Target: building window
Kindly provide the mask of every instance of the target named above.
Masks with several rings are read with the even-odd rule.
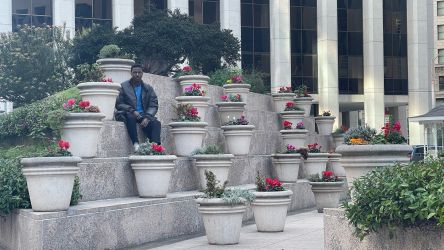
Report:
[[[196,22],[200,24],[212,24],[220,21],[220,0],[189,0],[189,15],[193,17]]]
[[[444,64],[444,49],[438,49],[438,64]]]
[[[384,90],[385,95],[408,95],[408,69],[407,46],[407,27],[406,4],[406,0],[393,1],[391,0],[383,0],[383,18],[384,40]]]
[[[143,14],[144,10],[153,8],[163,10],[167,9],[167,0],[134,0],[134,15],[137,16]]]
[[[316,1],[290,1],[290,10],[291,44],[291,68],[292,86],[294,90],[301,84],[308,86],[310,92],[317,93],[318,89],[317,78],[317,16]]]
[[[26,24],[35,26],[52,25],[52,0],[13,0],[12,3],[12,19],[13,31],[17,31],[19,25],[24,25]]]
[[[437,4],[437,16],[444,16],[444,1],[438,1]]]
[[[339,94],[363,94],[363,81],[364,77],[363,62],[363,30],[362,7],[362,0],[338,0],[338,58]]]
[[[254,1],[248,0],[241,0],[241,33],[242,39],[241,43],[242,63],[242,68],[247,71],[257,69],[270,75],[270,23],[269,0]],[[270,77],[265,78],[266,89],[270,89]]]
[[[438,40],[444,40],[444,25],[438,25],[438,29],[437,27],[438,33]]]
[[[439,76],[439,91],[444,91],[444,76]]]
[[[81,30],[81,29],[90,27],[94,24],[106,25],[107,26],[112,27],[112,0],[75,0],[75,24],[76,30]]]

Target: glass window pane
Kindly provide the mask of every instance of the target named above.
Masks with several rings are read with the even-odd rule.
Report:
[[[304,7],[303,10],[303,19],[302,21],[303,29],[307,29],[316,30],[317,26],[317,12],[316,8],[308,7]]]
[[[348,31],[362,31],[363,29],[362,13],[362,9],[349,9],[347,12],[347,17]]]
[[[317,35],[316,31],[309,31],[303,30],[302,33],[302,49],[303,53],[308,54],[316,54],[317,44]]]
[[[12,1],[12,13],[15,14],[31,14],[31,5],[30,7],[31,1],[27,0],[9,0],[7,1]]]
[[[439,49],[438,52],[438,60],[439,64],[444,64],[444,49]]]
[[[93,18],[104,19],[111,19],[112,17],[112,5],[111,0],[94,0],[93,5]]]
[[[52,25],[52,17],[48,16],[33,16],[32,19],[32,25],[37,26]]]
[[[32,0],[32,7],[33,15],[41,15],[52,16],[51,0]]]
[[[444,16],[444,1],[438,1],[437,4],[437,15],[440,16]]]
[[[253,26],[253,9],[252,4],[242,4],[241,7],[241,26]]]
[[[206,2],[203,2],[203,24],[211,24],[217,22],[219,22],[219,3],[217,2],[210,1]]]
[[[12,23],[13,31],[17,31],[18,30],[17,27],[18,25],[22,25],[27,24],[31,25],[31,16],[29,15],[17,15],[13,14],[12,19]]]
[[[255,6],[254,4],[254,25],[257,27],[270,27],[269,23],[270,19],[269,14],[269,5],[260,5],[256,4]]]
[[[266,28],[255,28],[254,31],[254,51],[257,52],[270,52],[270,30]]]
[[[290,16],[291,20],[290,21],[291,29],[301,29],[302,27],[302,8],[300,7],[291,7],[290,10]]]
[[[302,76],[302,57],[300,56],[292,56],[291,58],[292,75],[301,76]]]
[[[76,0],[75,5],[76,3],[75,10],[75,17],[92,18],[92,0]]]
[[[253,44],[253,40],[254,36],[253,28],[246,27],[242,27],[241,30],[242,37],[241,44],[242,51],[250,51],[252,52],[254,48]]]
[[[300,30],[292,30],[291,33],[291,53],[294,54],[299,54],[302,52],[301,43],[302,35],[302,31]]]
[[[270,71],[270,56],[268,55],[255,55],[254,58],[254,68],[259,70],[265,72],[269,73]]]
[[[92,20],[90,19],[76,18],[75,20],[75,24],[76,30],[82,30],[84,28],[88,28],[92,27]]]
[[[438,40],[444,40],[444,25],[438,25]]]

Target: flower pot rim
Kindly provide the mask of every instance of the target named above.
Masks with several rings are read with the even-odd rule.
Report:
[[[278,131],[282,134],[305,134],[309,132],[307,129],[289,129],[285,130],[286,129]]]
[[[342,154],[336,153],[337,152],[333,153],[327,153],[330,155],[327,157],[332,158],[338,158],[342,157]]]
[[[295,94],[291,92],[289,93],[272,93],[271,96],[274,97],[278,97],[287,96],[291,97],[295,96]]]
[[[99,112],[68,112],[70,113],[66,113],[65,116],[67,118],[77,118],[92,117],[101,118],[100,120],[106,117],[105,116],[103,113]]]
[[[316,157],[326,157],[326,159],[329,155],[329,153],[319,152],[321,153],[312,153],[308,152],[308,156],[311,157],[309,156]]]
[[[177,101],[194,100],[209,101],[210,99],[210,97],[204,96],[179,96],[175,97],[176,102]]]
[[[246,88],[250,89],[251,88],[251,84],[245,83],[231,83],[229,84],[225,84],[221,87],[226,88]]]
[[[205,75],[196,74],[194,75],[184,75],[177,78],[179,81],[186,80],[194,79],[203,80],[210,80],[210,77]],[[198,84],[202,85],[201,83]]]
[[[315,120],[333,120],[337,118],[334,116],[317,116],[313,118],[315,118]]]
[[[242,201],[238,203],[230,204],[225,201],[221,198],[204,198],[200,197],[195,199],[196,203],[200,204],[201,205],[214,205],[228,207],[232,207],[238,205],[246,206],[245,205],[246,201]]]
[[[377,151],[390,152],[411,152],[412,150],[412,146],[407,144],[382,144],[360,145],[349,145],[345,144],[337,147],[335,151],[338,153],[351,152],[356,152],[354,153],[363,152],[373,152]]]
[[[177,158],[177,156],[175,155],[131,155],[127,158],[131,161],[136,160],[134,161],[147,160],[176,160]]]
[[[78,163],[82,162],[82,158],[77,156],[62,156],[58,157],[32,157],[22,158],[20,162],[21,164],[26,165],[32,165],[46,163]]]
[[[312,101],[314,98],[310,96],[311,97],[299,97],[296,95],[294,99],[295,100],[299,100],[308,101],[308,100]]]
[[[275,153],[270,155],[272,156],[270,157],[283,158],[301,158],[302,156],[301,154],[297,153]]]
[[[119,89],[121,88],[121,84],[120,83],[112,82],[82,82],[84,83],[79,83],[76,87],[80,89],[81,92],[82,88],[96,88],[115,89]]]
[[[121,62],[122,64],[126,64],[131,65],[135,64],[135,61],[131,59],[117,58],[102,58],[97,60],[96,63],[100,65],[101,64]]]
[[[254,125],[250,125],[251,124],[247,125],[225,125],[221,126],[221,129],[225,131],[226,130],[252,130],[256,127]]]
[[[289,190],[287,189],[283,191],[273,191],[269,192],[257,191],[253,191],[253,194],[257,197],[255,198],[259,197],[261,198],[268,197],[274,197],[289,196],[293,194],[292,190]]]
[[[311,182],[310,180],[309,184],[313,186],[340,186],[344,184],[344,181],[334,182]]]
[[[217,106],[245,106],[246,104],[246,102],[218,102],[214,104]]]
[[[282,115],[288,115],[292,114],[303,115],[305,114],[305,111],[303,110],[293,110],[289,111],[283,111],[279,113]]]
[[[209,123],[201,121],[199,122],[186,121],[182,121],[180,122],[170,122],[168,125],[174,128],[175,127],[207,127]]]
[[[213,159],[217,160],[222,159],[233,159],[235,156],[232,154],[197,154],[190,156],[195,159],[205,159],[209,160]]]

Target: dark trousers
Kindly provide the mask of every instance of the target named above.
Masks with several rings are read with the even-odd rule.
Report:
[[[160,121],[156,120],[152,120],[154,121],[150,121],[146,127],[141,127],[144,133],[148,138],[150,142],[154,142],[160,145],[161,143],[160,135],[161,131],[161,125]],[[137,142],[138,144],[137,125],[137,121],[133,114],[126,114],[126,125],[128,133],[133,144]]]

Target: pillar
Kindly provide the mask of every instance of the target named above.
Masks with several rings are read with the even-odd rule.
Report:
[[[364,102],[365,118],[366,122],[370,127],[378,129],[384,126],[384,121],[384,53],[383,30],[383,0],[367,0],[363,2],[363,27],[364,71]]]
[[[280,0],[278,1],[270,1],[270,56],[271,70],[271,92],[274,93],[278,92],[279,88],[283,86],[291,86],[291,63],[290,18],[290,0]]]
[[[408,102],[409,117],[426,114],[432,107],[432,98],[431,93],[432,82],[431,75],[433,46],[434,41],[433,36],[433,18],[435,13],[433,13],[432,0],[407,0],[407,20],[408,68],[408,83],[409,87]],[[411,145],[423,144],[425,139],[423,127],[417,123],[409,122],[409,141]]]
[[[127,28],[131,23],[134,17],[134,0],[113,0],[112,3],[112,8],[113,26],[120,30]]]
[[[188,0],[168,0],[167,3],[168,9],[172,10],[179,9],[181,13],[188,14],[189,14],[189,7]]]
[[[65,27],[67,36],[68,34],[71,38],[74,36],[75,32],[75,1],[69,0],[53,0],[53,25],[56,26]]]
[[[11,32],[12,30],[12,0],[0,0],[0,7],[1,5],[0,12],[0,33],[3,32]]]
[[[326,110],[330,110],[334,116],[339,117],[339,100],[338,77],[338,36],[337,13],[337,1],[325,0],[317,0],[317,33],[318,39],[317,43],[318,55],[318,86],[319,112]],[[339,119],[336,118],[334,128],[339,127]]]
[[[240,0],[221,0],[220,3],[220,21],[221,29],[227,29],[232,30],[233,35],[241,41],[241,4]],[[240,60],[237,64],[238,68],[241,68],[241,62]]]

